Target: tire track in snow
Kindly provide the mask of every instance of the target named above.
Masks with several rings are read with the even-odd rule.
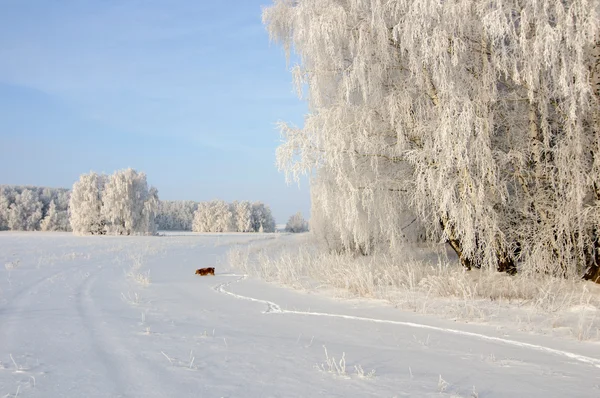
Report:
[[[90,268],[79,263],[59,270],[52,270],[41,277],[34,280],[27,278],[20,278],[31,282],[14,291],[8,299],[7,303],[0,308],[0,316],[3,320],[0,324],[0,341],[7,351],[0,353],[24,357],[37,357],[37,363],[32,369],[25,363],[26,370],[19,369],[13,370],[13,374],[22,374],[29,375],[34,382],[33,388],[36,384],[34,376],[47,375],[47,365],[53,363],[27,344],[27,340],[22,337],[32,328],[29,324],[33,320],[27,318],[26,314],[37,310],[35,300],[40,301],[40,295],[56,294],[43,288],[48,285],[53,285],[57,283],[57,278],[66,285],[67,289],[58,289],[58,292],[72,299],[77,283],[72,282],[83,275],[89,279],[90,273],[86,270]],[[16,378],[14,382],[19,386],[23,383]],[[42,364],[40,367],[40,359]]]
[[[81,269],[81,263],[76,265],[53,272],[35,280],[31,283],[25,286],[20,287],[19,289],[14,291],[11,289],[4,290],[4,292],[13,292],[12,296],[6,297],[6,302],[0,309],[0,316],[10,307],[14,307],[14,303],[18,302],[21,297],[27,293],[32,291],[37,288],[39,288],[48,283],[55,284],[55,278],[68,272],[70,272],[76,269]]]
[[[90,337],[95,351],[103,365],[109,378],[114,384],[120,396],[129,396],[160,397],[169,396],[169,392],[163,390],[161,380],[157,372],[150,369],[150,364],[142,361],[119,341],[118,337],[109,328],[103,313],[96,305],[91,292],[97,278],[96,275],[89,277],[80,287],[77,294],[77,310],[82,322]]]
[[[6,298],[6,302],[0,307],[0,316],[3,320],[0,324],[0,339],[8,347],[12,346],[12,342],[16,333],[20,328],[21,321],[19,318],[23,309],[28,308],[30,303],[37,296],[31,292],[37,293],[44,285],[56,283],[55,278],[68,273],[72,273],[73,270],[80,268],[80,264],[49,273],[14,291],[12,295]],[[12,290],[5,290],[6,293]]]
[[[248,278],[248,275],[228,274],[222,274],[219,276],[228,276],[239,277],[236,280],[219,284],[214,287],[215,291],[238,299],[260,303],[266,305],[267,309],[261,312],[267,314],[288,314],[326,317],[384,324],[388,324],[408,327],[429,330],[468,337],[528,349],[564,357],[600,368],[600,359],[539,345],[476,333],[447,328],[438,327],[424,324],[404,321],[398,321],[356,316],[339,314],[305,311],[286,310],[281,308],[278,304],[267,300],[258,299],[229,292],[224,289],[233,283],[240,282]]]
[[[91,286],[97,275],[93,275],[88,277],[78,288],[76,294],[76,301],[75,305],[79,319],[89,337],[94,354],[98,358],[104,369],[105,376],[112,384],[111,389],[113,394],[117,394],[117,396],[122,396],[122,392],[126,386],[126,382],[124,378],[118,370],[117,361],[109,354],[100,341],[95,323],[90,314],[90,308],[92,300],[90,296],[90,292]]]

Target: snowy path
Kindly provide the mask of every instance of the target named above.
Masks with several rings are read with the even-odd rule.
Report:
[[[119,310],[121,302],[101,293],[106,281],[122,277],[122,273],[114,267],[107,267],[100,262],[91,262],[84,265],[77,261],[64,267],[54,267],[48,272],[41,268],[31,272],[25,269],[13,270],[11,285],[20,284],[20,289],[3,291],[7,303],[0,308],[0,347],[1,351],[0,378],[0,394],[20,392],[19,396],[31,395],[50,396],[122,396],[126,395],[153,396],[168,396],[161,393],[161,384],[156,377],[138,376],[142,372],[146,373],[147,363],[125,348],[120,324],[111,322],[115,315],[109,310]],[[15,385],[13,389],[4,376],[12,373]],[[17,280],[16,275],[21,273],[25,281]],[[47,379],[52,385],[41,387]],[[28,284],[29,279],[37,278]]]
[[[369,322],[402,326],[460,335],[471,338],[485,340],[528,349],[539,351],[556,355],[591,365],[600,368],[600,358],[595,358],[566,351],[552,348],[540,345],[523,342],[477,333],[454,329],[438,327],[420,323],[390,320],[348,315],[306,311],[288,310],[281,309],[279,305],[273,302],[236,294],[225,290],[225,286],[230,286],[231,282],[226,282],[216,286],[215,290],[239,299],[262,303],[268,308],[262,313],[269,314],[287,314],[311,316],[337,318],[365,322]],[[230,274],[237,278],[236,282],[239,282],[247,278],[247,275],[242,275]]]
[[[194,236],[159,238],[78,238],[63,234],[0,234],[0,266],[9,264],[0,270],[0,396],[35,397],[369,397],[420,396],[473,397],[596,397],[600,396],[600,349],[597,345],[563,341],[529,335],[503,335],[501,331],[481,326],[460,324],[404,313],[376,303],[340,301],[272,286],[256,280],[242,278],[224,264],[223,256],[233,244],[244,244],[253,239],[272,239],[267,236]],[[323,345],[338,362],[345,352],[346,374],[330,373]],[[126,275],[134,263],[142,264],[141,273],[149,272],[151,282],[146,287]],[[217,265],[216,277],[195,277],[194,268]],[[368,372],[375,368],[374,377],[360,377],[354,366]]]

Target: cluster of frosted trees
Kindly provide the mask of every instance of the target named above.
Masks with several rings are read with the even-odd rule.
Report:
[[[208,202],[178,201],[161,201],[156,219],[159,230],[189,231],[202,232],[275,232],[275,223],[269,207],[260,202],[253,203],[246,201],[227,203],[221,200],[216,200]]]
[[[159,210],[156,217],[156,221],[159,230],[184,231],[191,231],[194,217],[194,213],[198,207],[198,203],[193,201],[160,201]]]
[[[301,212],[297,212],[296,214],[292,215],[286,224],[285,229],[286,232],[299,233],[308,231],[308,223],[303,217]]]
[[[0,230],[17,230],[32,231],[36,230],[49,231],[70,231],[68,211],[69,195],[68,189],[61,189],[38,187],[9,186],[3,185],[0,189]]]
[[[220,200],[216,200],[208,202],[202,202],[198,203],[194,216],[191,229],[195,232],[275,232],[275,221],[269,207],[260,202],[236,201],[230,203]]]
[[[272,6],[264,10],[263,19],[273,39],[298,55],[300,62],[293,70],[299,93],[308,99],[310,111],[302,128],[281,124],[285,142],[278,150],[278,165],[292,177],[315,170],[311,183],[312,203],[311,229],[322,236],[332,249],[367,253],[420,236],[449,242],[466,268],[483,267],[509,272],[542,273],[599,280],[600,274],[600,1],[579,0],[514,0],[398,1],[376,0],[275,0]]]
[[[117,171],[111,175],[98,174],[93,172],[81,175],[79,179],[73,186],[70,201],[70,223],[74,233],[86,235],[90,234],[95,235],[107,234],[116,235],[151,235],[156,233],[157,228],[155,220],[159,205],[158,192],[154,187],[148,187],[146,175],[131,169]]]

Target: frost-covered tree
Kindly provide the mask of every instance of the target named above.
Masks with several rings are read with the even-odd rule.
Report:
[[[159,205],[159,211],[157,215],[156,220],[159,230],[177,230],[178,224],[175,219],[175,205],[179,202],[173,201],[161,201]]]
[[[156,233],[156,225],[155,221],[159,203],[157,190],[152,187],[148,187],[146,175],[131,169],[117,171],[110,176],[102,175],[93,172],[82,175],[73,187],[70,198],[70,221],[74,233],[81,234],[103,234],[130,235],[135,234],[150,235]],[[65,200],[60,195],[57,200]]]
[[[200,202],[194,216],[193,232],[227,232],[232,231],[234,226],[232,225],[233,215],[228,204],[221,200],[216,200],[209,202]]]
[[[275,228],[276,224],[271,212],[270,208],[261,202],[254,202],[252,205],[251,222],[252,230],[256,232],[275,232]]]
[[[51,188],[45,187],[41,188],[38,188],[38,192],[39,198],[42,203],[43,207],[42,209],[44,216],[48,213],[51,202],[54,200],[57,194],[56,190]]]
[[[308,224],[304,218],[301,212],[297,212],[297,213],[291,216],[286,225],[285,230],[286,232],[299,233],[308,231]]]
[[[151,187],[148,189],[148,193],[143,205],[141,221],[138,227],[138,233],[149,235],[154,235],[157,233],[158,225],[156,222],[156,217],[159,211],[160,201],[158,195],[158,191],[155,187]]]
[[[54,200],[56,204],[57,217],[57,231],[71,231],[69,216],[69,209],[70,191],[66,190],[60,190],[57,194]]]
[[[25,189],[21,193],[16,195],[15,202],[10,205],[10,210],[8,216],[8,227],[12,230],[18,230],[31,231],[39,229],[39,224],[42,218],[42,204],[36,191]]]
[[[196,211],[198,204],[192,201],[161,201],[159,211],[157,215],[156,221],[160,230],[168,230],[191,231],[194,217],[194,212]]]
[[[0,230],[12,229],[15,230],[36,230],[42,228],[41,220],[47,217],[50,207],[51,202],[55,201],[55,206],[57,225],[52,230],[61,230],[65,231],[70,229],[67,212],[68,206],[69,190],[61,188],[52,188],[28,186],[10,186],[0,185]]]
[[[81,175],[78,181],[74,183],[71,194],[69,207],[70,215],[70,224],[74,233],[83,235],[90,234],[94,235],[101,234],[105,234],[105,226],[106,222],[102,214],[102,193],[108,176],[91,172],[90,173]]]
[[[7,187],[0,187],[0,231],[8,229],[8,222],[10,207],[10,199],[8,189]]]
[[[59,216],[55,202],[52,200],[50,203],[47,214],[40,223],[40,229],[43,231],[55,231],[59,230],[60,223]]]
[[[307,95],[310,111],[302,129],[281,125],[286,142],[278,150],[278,164],[293,176],[317,168],[312,197],[341,236],[351,236],[349,247],[368,252],[378,242],[395,244],[405,238],[405,222],[416,214],[431,238],[448,240],[466,267],[488,267],[506,271],[538,272],[600,278],[599,149],[600,135],[599,73],[600,1],[570,0],[510,1],[474,0],[442,1],[434,0],[394,1],[374,0],[277,0],[262,14],[272,38],[298,54],[301,64],[293,69],[297,87]]]
[[[139,173],[132,168],[114,172],[106,182],[102,196],[102,205],[101,214],[105,222],[106,233],[120,235],[147,234],[153,234],[156,230],[154,219],[158,210],[158,197],[156,189],[152,188],[149,190],[145,173]]]
[[[67,210],[69,205],[70,197],[70,190],[65,189],[58,192],[54,200],[56,204],[58,209],[63,210]]]
[[[248,201],[243,201],[239,202],[234,202],[232,211],[234,212],[235,228],[237,232],[250,232],[252,228],[252,204]]]
[[[160,201],[158,215],[157,213],[156,222],[159,230],[177,230],[173,226],[173,222],[169,211],[170,209],[170,204],[166,201]]]
[[[256,202],[252,204],[246,200],[241,202],[235,201],[229,204],[221,200],[216,200],[209,202],[204,202],[198,203],[197,208],[194,214],[194,220],[192,228],[194,232],[275,232],[275,222],[273,218],[269,207],[260,202]]]
[[[406,219],[415,219],[408,196],[412,167],[400,154],[394,127],[389,121],[390,113],[383,109],[395,100],[388,91],[393,91],[396,86],[394,74],[399,70],[396,57],[383,53],[384,59],[378,60],[377,51],[386,50],[388,32],[371,30],[369,12],[370,5],[365,2],[331,1],[275,1],[273,7],[266,9],[263,15],[272,37],[283,43],[287,50],[294,48],[300,57],[302,64],[294,68],[294,76],[300,92],[306,82],[310,111],[301,130],[287,125],[281,126],[286,143],[278,149],[278,164],[293,177],[315,168],[319,170],[311,185],[312,206],[321,208],[315,212],[324,216],[330,224],[316,224],[312,229],[315,233],[320,225],[329,230],[337,247],[329,247],[333,250],[350,250],[370,253],[377,242],[386,242],[385,246],[397,244],[405,238],[404,228]],[[388,72],[381,62],[389,64]],[[370,88],[360,86],[367,83],[372,84]],[[396,87],[397,98],[403,98]],[[373,68],[373,76],[369,75],[369,68]],[[374,24],[381,22],[375,18]]]
[[[229,232],[234,230],[233,219],[233,215],[231,211],[230,207],[225,201],[219,200],[211,202],[211,206],[214,218],[214,224],[211,232]]]
[[[211,210],[211,206],[209,202],[202,202],[198,204],[198,205],[196,210],[194,214],[194,218],[192,228],[193,232],[211,232],[211,228],[214,222],[213,217]]]
[[[44,205],[43,210],[44,217],[40,223],[40,229],[43,231],[71,231],[68,210],[70,192],[66,190],[62,189],[43,188],[40,197]]]

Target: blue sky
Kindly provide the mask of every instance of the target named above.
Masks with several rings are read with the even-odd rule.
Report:
[[[280,139],[274,123],[281,120],[300,125],[308,107],[293,94],[292,80],[282,49],[270,42],[261,20],[261,6],[269,6],[269,0],[168,1],[164,0],[126,1],[0,0],[0,184],[70,187],[80,174],[92,171],[111,173],[115,170],[130,167],[147,173],[149,182],[158,188],[162,200],[260,200],[270,205],[278,223],[283,223],[299,209],[307,216],[310,208],[307,182],[288,186],[275,166],[275,151]]]

